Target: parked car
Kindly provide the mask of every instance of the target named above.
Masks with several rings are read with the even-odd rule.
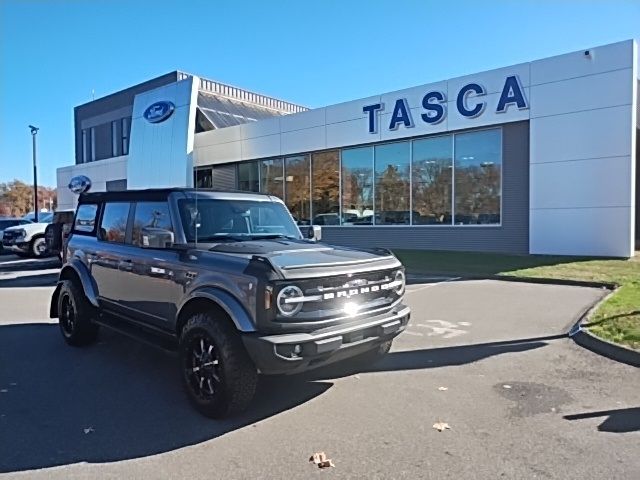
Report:
[[[53,217],[53,213],[43,213],[39,215],[38,223],[32,223],[29,219],[29,215],[23,217],[24,223],[20,225],[6,228],[3,233],[2,244],[4,249],[21,256],[43,257],[48,254],[44,235],[46,227],[51,221]]]
[[[275,197],[261,194],[180,189],[91,193],[81,193],[71,233],[67,242],[67,257],[51,300],[50,318],[58,318],[63,339],[72,347],[95,343],[100,327],[107,327],[178,352],[182,382],[191,402],[203,415],[218,418],[246,409],[255,393],[258,374],[293,374],[338,361],[372,362],[388,352],[394,338],[406,328],[411,312],[403,303],[405,280],[404,267],[390,251],[383,249],[360,250],[317,243],[321,226],[308,226],[308,238],[304,238],[283,202]]]
[[[3,249],[2,242],[4,230],[7,228],[26,224],[31,223],[29,220],[17,218],[9,217],[0,217],[0,253],[3,253]]]
[[[51,212],[39,212],[38,217],[38,221],[37,223],[50,223],[53,217],[53,213]],[[35,220],[35,213],[33,212],[28,212],[23,218],[22,216],[23,219],[28,220],[33,223],[36,223]]]

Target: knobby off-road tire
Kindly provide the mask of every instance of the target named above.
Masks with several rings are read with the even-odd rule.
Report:
[[[58,298],[58,316],[60,329],[64,339],[69,345],[76,346],[84,346],[93,343],[97,338],[99,326],[91,321],[96,314],[95,308],[89,302],[80,288],[72,280],[64,280],[61,286]]]
[[[198,313],[188,319],[180,337],[179,354],[182,379],[184,387],[190,400],[199,412],[210,418],[222,418],[245,410],[254,396],[257,384],[257,370],[247,353],[237,331],[226,318],[214,318],[213,313]]]

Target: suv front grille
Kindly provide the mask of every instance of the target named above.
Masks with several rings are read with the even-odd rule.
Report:
[[[303,291],[305,297],[314,298],[318,300],[305,302],[297,315],[280,320],[284,322],[316,321],[334,317],[344,316],[347,304],[355,304],[358,313],[363,313],[367,311],[391,306],[399,297],[395,290],[387,287],[394,279],[396,269],[333,277],[305,280],[297,284]]]
[[[14,239],[18,237],[18,232],[14,231],[6,231],[6,229],[3,233],[2,240],[5,241],[13,241]]]

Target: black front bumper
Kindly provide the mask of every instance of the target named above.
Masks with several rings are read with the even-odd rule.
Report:
[[[29,242],[16,242],[12,240],[3,240],[2,247],[6,250],[21,253],[27,253],[29,250]]]
[[[360,318],[356,321],[307,333],[295,333],[268,335],[246,334],[242,336],[247,351],[261,373],[268,374],[284,374],[297,373],[329,364],[364,353],[384,342],[392,339],[405,329],[410,317],[410,308],[402,304],[398,304],[392,309],[384,314]]]

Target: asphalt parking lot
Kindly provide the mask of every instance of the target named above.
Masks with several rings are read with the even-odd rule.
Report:
[[[15,257],[2,256],[0,264],[0,476],[51,479],[98,478],[208,478],[232,479],[283,478],[496,478],[621,479],[640,478],[640,371],[582,349],[564,335],[582,312],[604,295],[599,289],[494,281],[433,278],[413,279],[406,297],[412,309],[412,323],[383,361],[363,371],[333,367],[302,377],[262,378],[252,410],[240,417],[218,422],[202,418],[189,406],[179,384],[176,360],[171,356],[113,333],[103,332],[99,343],[86,349],[73,349],[63,343],[56,325],[48,319],[48,302],[56,277],[55,263],[18,261]],[[323,472],[308,463],[309,455],[324,450],[336,466]],[[433,427],[435,422],[446,422],[451,428],[439,433]]]

